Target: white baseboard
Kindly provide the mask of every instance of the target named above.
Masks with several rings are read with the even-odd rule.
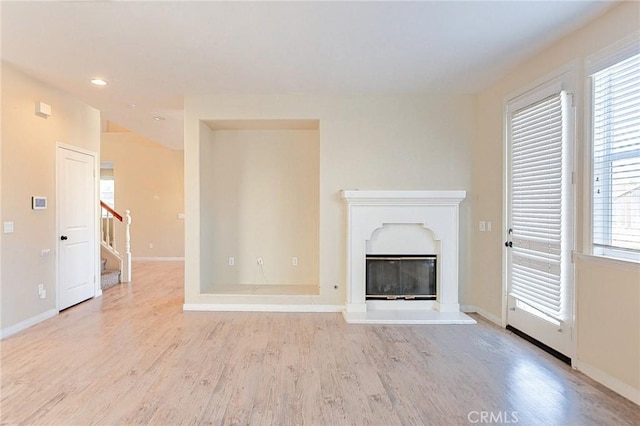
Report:
[[[640,390],[626,384],[599,369],[579,360],[574,360],[574,367],[578,370],[617,393],[638,405],[640,405]]]
[[[186,259],[183,257],[132,257],[132,261],[183,261]]]
[[[323,305],[279,304],[183,304],[183,311],[205,311],[250,312],[304,312],[308,313],[317,312],[342,312],[344,309],[344,305]]]
[[[57,315],[58,311],[55,309],[51,309],[28,319],[8,327],[0,330],[0,340],[10,336],[39,323]]]
[[[461,305],[461,311],[465,313],[476,313],[488,320],[494,323],[500,327],[503,327],[502,319],[499,317],[485,310],[473,305]]]

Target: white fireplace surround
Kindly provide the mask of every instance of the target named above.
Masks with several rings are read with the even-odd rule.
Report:
[[[358,323],[475,323],[472,319],[460,312],[458,297],[458,281],[459,205],[466,195],[466,191],[396,191],[374,190],[342,190],[342,198],[346,201],[348,212],[347,251],[347,301],[344,315],[347,322]],[[366,264],[365,258],[367,242],[378,229],[390,224],[413,224],[428,229],[439,247],[438,262],[437,298],[435,302],[405,301],[395,301],[367,302],[365,296]]]

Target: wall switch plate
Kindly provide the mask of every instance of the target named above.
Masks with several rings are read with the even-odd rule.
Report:
[[[486,222],[484,221],[479,221],[479,231],[481,232],[485,232],[486,230]]]
[[[234,257],[229,257],[228,260],[228,264],[229,266],[233,266],[235,265],[235,261]]]
[[[4,222],[4,233],[6,234],[13,233],[14,231],[14,223],[12,222]]]
[[[298,266],[298,258],[296,257],[292,257],[292,266]]]
[[[42,283],[38,284],[38,294],[40,299],[45,299],[46,297],[46,290],[44,289],[44,285],[45,284]]]
[[[491,221],[487,221],[486,224],[486,230],[487,232],[491,232],[492,230],[492,223]]]

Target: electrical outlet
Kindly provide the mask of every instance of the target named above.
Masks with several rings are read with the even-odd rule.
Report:
[[[39,294],[43,292],[44,290],[44,283],[43,285],[42,283],[38,285],[38,292]]]
[[[228,260],[228,264],[229,266],[233,266],[235,265],[235,261],[234,257],[229,257]]]
[[[296,257],[292,257],[292,266],[298,266],[298,258]]]
[[[45,299],[46,297],[46,290],[43,290],[43,291],[39,293],[40,299]]]
[[[261,266],[264,265],[264,262],[262,257],[261,256],[257,258],[257,264]]]
[[[486,230],[486,222],[484,221],[479,221],[479,231],[481,232],[485,232]]]

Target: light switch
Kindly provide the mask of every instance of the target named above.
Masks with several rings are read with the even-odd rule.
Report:
[[[4,222],[4,232],[5,234],[9,234],[14,232],[14,223],[12,222]]]

